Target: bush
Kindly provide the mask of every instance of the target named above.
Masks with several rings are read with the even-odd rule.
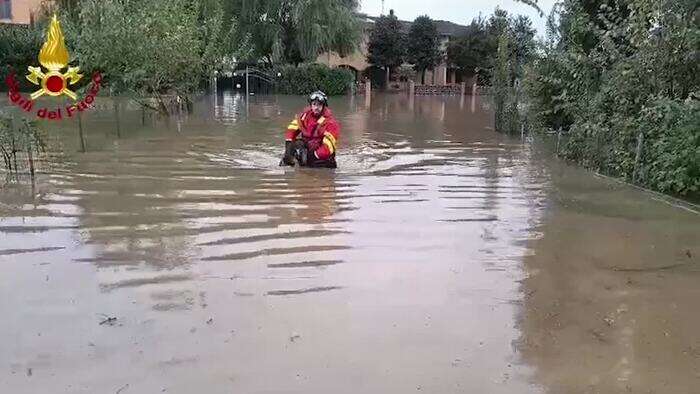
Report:
[[[639,124],[641,130],[649,141],[643,145],[642,162],[642,173],[648,185],[660,191],[687,196],[697,199],[700,195],[700,133],[697,128],[700,123],[700,105],[697,100],[688,99],[682,102],[677,100],[659,99],[643,111],[642,118]]]
[[[26,119],[16,119],[6,116],[0,116],[0,155],[2,157],[5,168],[8,172],[19,173],[19,167],[24,164],[23,155],[26,160],[27,166],[32,177],[34,176],[35,168],[34,156],[43,153],[46,147],[43,134],[37,126],[36,121],[30,121]]]
[[[43,42],[42,32],[40,29],[27,26],[20,25],[0,24],[0,75],[3,81],[12,69],[18,76],[17,80],[21,82],[23,88],[28,88],[30,85],[23,76],[27,71],[27,66],[36,66],[38,63],[38,55]],[[3,90],[7,87],[2,84]]]
[[[328,95],[337,95],[346,94],[354,82],[354,76],[352,72],[348,70],[338,68],[332,69],[325,65],[319,64],[304,64],[299,66],[287,65],[278,67],[274,71],[274,76],[281,74],[276,79],[276,88],[279,93],[285,94],[304,95],[317,90],[321,90]]]
[[[666,0],[638,0],[613,7],[604,2],[595,7],[586,7],[583,0],[563,0],[550,21],[550,34],[537,59],[529,65],[524,83],[528,98],[528,117],[532,124],[548,129],[564,129],[568,138],[560,153],[566,158],[596,171],[623,179],[664,192],[696,199],[700,196],[700,157],[699,108],[700,76],[697,72],[697,60],[700,37],[695,3]]]

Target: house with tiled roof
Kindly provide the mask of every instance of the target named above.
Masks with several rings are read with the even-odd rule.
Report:
[[[370,77],[373,75],[382,75],[383,73],[367,62],[367,46],[370,34],[375,22],[379,17],[370,16],[363,14],[358,14],[363,23],[363,36],[357,51],[347,56],[343,57],[333,52],[324,53],[317,58],[317,62],[321,63],[334,67],[339,67],[346,68],[354,72],[357,79],[361,79],[366,76]],[[462,77],[460,72],[455,68],[449,67],[443,56],[443,62],[436,67],[433,71],[427,70],[425,78],[426,84],[441,85],[452,84],[462,82]],[[451,22],[442,20],[434,20],[439,38],[439,43],[442,53],[446,53],[447,46],[449,42],[459,36],[464,35],[468,27]],[[404,30],[407,34],[413,22],[400,20]],[[380,82],[382,78],[377,78]]]

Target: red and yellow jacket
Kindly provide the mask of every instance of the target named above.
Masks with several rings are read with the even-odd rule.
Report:
[[[340,127],[333,115],[330,109],[326,107],[318,117],[314,115],[311,109],[307,108],[299,115],[294,118],[288,126],[285,135],[286,140],[291,141],[295,139],[300,135],[310,149],[314,151],[317,158],[321,160],[326,160],[335,154],[340,131]]]

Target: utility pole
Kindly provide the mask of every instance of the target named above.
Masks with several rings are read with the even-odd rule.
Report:
[[[245,81],[246,87],[246,100],[248,99],[249,95],[249,66],[246,66],[246,70],[245,73],[246,77]]]
[[[381,7],[381,11],[380,16],[384,14],[384,0],[381,1],[382,6]]]
[[[246,87],[246,95],[245,99],[246,111],[246,121],[248,120],[249,114],[249,66],[246,66],[246,77],[245,81]]]

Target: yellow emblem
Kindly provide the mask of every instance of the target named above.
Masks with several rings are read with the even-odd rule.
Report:
[[[40,67],[27,67],[30,74],[26,76],[29,81],[42,87],[30,95],[33,101],[44,94],[52,96],[59,96],[63,94],[75,100],[77,99],[76,93],[68,89],[68,85],[72,85],[78,82],[82,78],[82,74],[78,74],[80,67],[69,67],[64,75],[60,70],[68,66],[69,55],[65,45],[65,39],[56,15],[54,15],[50,23],[48,30],[47,38],[40,51],[39,56],[39,61],[42,66],[48,70],[45,74]]]

